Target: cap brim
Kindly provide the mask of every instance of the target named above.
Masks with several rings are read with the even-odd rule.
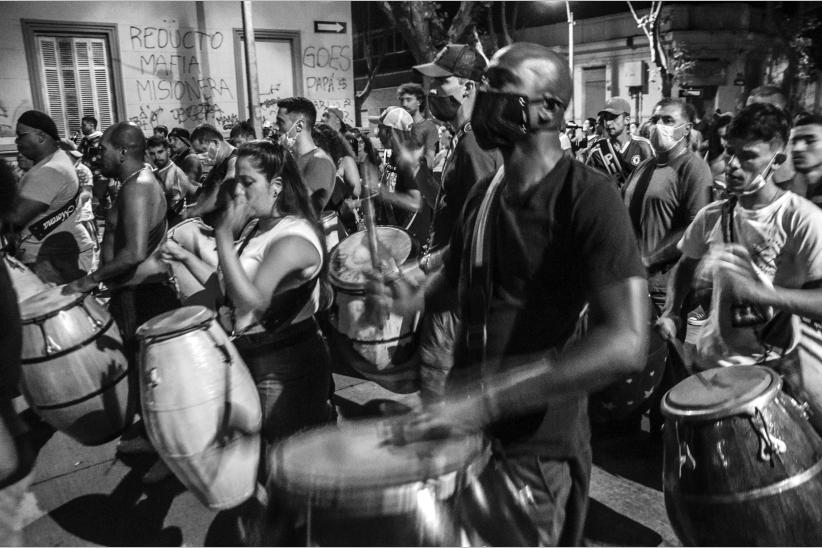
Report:
[[[379,124],[380,122],[380,116],[375,116],[371,115],[369,116],[368,117],[368,121],[371,123],[375,124]]]
[[[625,114],[625,112],[622,112],[612,108],[607,108],[609,109],[604,109],[599,111],[596,115],[599,115],[603,113],[609,113],[614,115],[618,115]]]
[[[68,151],[68,153],[77,158],[82,158],[83,154],[76,150],[75,150]]]
[[[453,73],[432,62],[424,64],[413,66],[413,69],[419,72],[425,76],[436,78],[441,77],[445,77],[452,76]]]

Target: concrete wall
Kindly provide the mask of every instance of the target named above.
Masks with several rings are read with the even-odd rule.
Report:
[[[237,65],[238,53],[234,30],[242,28],[241,3],[221,2],[0,2],[3,16],[0,20],[0,147],[9,150],[18,114],[39,104],[32,89],[32,68],[27,63],[21,20],[116,24],[120,59],[113,61],[120,66],[122,97],[125,117],[141,125],[147,132],[155,125],[192,127],[205,121],[221,126],[248,117],[242,96],[243,69]],[[314,101],[321,111],[324,106],[340,106],[350,120],[354,118],[351,11],[349,2],[253,2],[253,22],[256,30],[296,31],[300,34],[297,67],[279,65],[264,55],[258,57],[263,116],[270,120],[276,115],[276,99],[293,93],[281,86],[277,76],[283,75],[286,82],[291,82],[292,68],[296,69],[295,88]],[[347,26],[345,34],[314,33],[315,20],[344,22]]]

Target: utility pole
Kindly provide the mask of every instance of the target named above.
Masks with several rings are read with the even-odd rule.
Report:
[[[258,137],[262,137],[262,129],[260,113],[259,86],[257,67],[255,36],[252,15],[252,2],[248,0],[242,1],[242,12],[245,56],[246,64],[245,68],[247,85],[247,97],[249,108],[249,117],[254,127],[255,133]]]

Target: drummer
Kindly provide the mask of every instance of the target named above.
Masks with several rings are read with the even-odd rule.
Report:
[[[535,44],[517,43],[496,52],[487,69],[489,88],[478,91],[471,124],[480,146],[501,149],[505,172],[496,197],[494,221],[486,224],[488,253],[469,279],[471,241],[478,209],[492,180],[485,178],[473,187],[454,231],[443,267],[427,280],[423,291],[404,293],[408,286],[392,283],[394,307],[437,309],[457,300],[463,320],[445,402],[408,421],[403,436],[412,439],[426,436],[430,429],[450,425],[454,428],[484,427],[497,442],[496,458],[505,458],[522,494],[533,501],[529,509],[544,545],[581,545],[591,464],[590,431],[587,414],[587,394],[643,368],[647,338],[647,285],[627,211],[613,206],[620,201],[618,190],[601,174],[564,155],[558,138],[573,86],[565,61],[550,49]],[[570,340],[585,300],[592,306],[590,329],[580,340]],[[492,291],[480,291],[469,280],[489,277]],[[529,120],[523,132],[513,131],[520,120]],[[490,302],[480,296],[491,294]]]
[[[695,283],[713,288],[709,319],[696,343],[696,367],[703,369],[722,365],[753,364],[778,359],[795,345],[788,318],[792,313],[809,321],[822,318],[822,211],[807,199],[779,188],[774,181],[774,173],[784,160],[790,124],[786,114],[774,105],[759,103],[745,107],[730,124],[727,135],[725,182],[731,198],[710,204],[700,211],[679,243],[682,255],[676,267],[663,314],[657,322],[664,337],[674,336],[685,293]],[[728,218],[733,230],[722,230]]]
[[[328,350],[313,317],[319,306],[319,276],[324,267],[324,249],[315,214],[295,162],[283,146],[267,141],[252,141],[238,149],[236,182],[231,193],[227,191],[220,196],[225,202],[215,228],[219,264],[229,305],[221,310],[221,321],[227,331],[235,336],[234,343],[255,378],[263,409],[264,458],[269,444],[303,428],[326,421],[329,417],[330,360]],[[209,276],[213,268],[169,239],[162,249],[164,259],[184,262],[195,275]],[[245,225],[253,218],[259,219],[256,226],[247,232],[235,246],[234,234],[237,227]],[[261,460],[260,480],[265,481],[267,458]]]
[[[108,217],[102,247],[102,266],[96,271],[66,286],[63,292],[90,292],[103,282],[111,290],[110,311],[121,332],[125,354],[131,365],[131,389],[138,395],[136,359],[138,350],[136,331],[141,324],[155,316],[178,307],[179,303],[175,290],[170,286],[166,269],[157,261],[151,261],[152,254],[162,242],[166,233],[166,203],[162,186],[153,174],[151,166],[144,163],[146,140],[140,127],[127,122],[121,122],[107,128],[100,141],[101,155],[101,171],[104,176],[118,179],[122,183],[116,202]],[[138,437],[120,441],[118,452],[149,452],[153,451],[141,428],[137,428]],[[143,478],[147,482],[158,481],[169,474],[160,460]]]

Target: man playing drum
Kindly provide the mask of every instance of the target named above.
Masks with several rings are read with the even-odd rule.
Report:
[[[144,163],[146,140],[139,126],[124,122],[108,127],[101,140],[101,171],[105,176],[118,178],[122,184],[116,203],[109,215],[103,241],[102,265],[97,271],[66,286],[64,292],[89,292],[104,282],[111,290],[110,311],[121,332],[126,356],[133,365],[138,353],[137,329],[141,324],[155,316],[179,306],[176,292],[169,284],[166,264],[151,259],[153,253],[164,240],[166,233],[166,203],[162,186],[152,172],[151,166]],[[120,450],[129,451],[131,445],[142,451],[151,451],[150,444],[143,437],[137,437],[134,443],[121,441]],[[146,481],[163,479],[162,460],[146,474]],[[132,390],[139,391],[136,378],[137,368],[132,366]]]
[[[795,347],[800,333],[817,326],[822,314],[822,212],[808,200],[794,193],[782,190],[774,183],[773,173],[784,160],[789,128],[788,118],[782,110],[770,104],[752,104],[742,110],[729,126],[727,137],[726,183],[731,198],[713,203],[702,209],[686,232],[679,246],[683,254],[675,269],[663,314],[657,322],[664,336],[674,337],[685,293],[696,282],[712,287],[710,316],[696,343],[696,367],[707,368],[722,365],[749,364],[778,360]],[[799,352],[803,381],[818,384],[820,356]],[[803,321],[788,321],[793,313]],[[805,336],[799,343],[800,349],[808,342]]]
[[[407,421],[398,438],[421,439],[442,429],[483,428],[495,441],[495,458],[505,461],[540,532],[541,545],[581,545],[591,463],[586,394],[642,368],[647,338],[647,284],[627,212],[615,205],[620,199],[617,190],[604,176],[563,155],[558,136],[573,88],[566,61],[549,49],[536,44],[518,43],[497,51],[487,70],[489,88],[478,91],[471,125],[482,148],[500,148],[505,166],[492,180],[484,179],[472,189],[454,232],[442,269],[430,276],[423,291],[404,293],[409,287],[393,283],[394,306],[440,308],[456,300],[464,322],[457,335],[454,367],[444,402]],[[577,319],[586,300],[592,309],[589,331],[581,339],[573,340]]]

